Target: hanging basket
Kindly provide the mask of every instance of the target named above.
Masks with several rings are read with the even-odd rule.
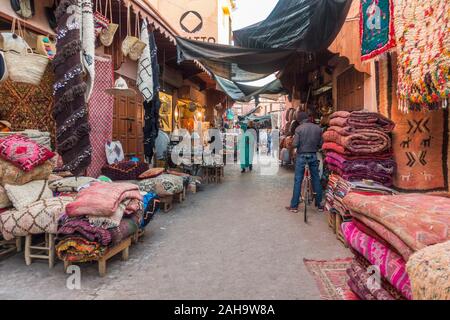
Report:
[[[29,46],[26,53],[17,53],[12,51],[8,52],[5,52],[5,56],[6,64],[8,69],[9,77],[12,81],[26,83],[35,85],[39,85],[40,82],[43,76],[49,61],[48,57],[38,54],[34,54]]]

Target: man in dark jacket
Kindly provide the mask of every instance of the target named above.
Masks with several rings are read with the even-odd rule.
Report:
[[[316,207],[317,205],[320,211],[324,210],[321,203],[322,201],[322,190],[319,173],[319,162],[317,158],[317,153],[321,147],[322,143],[322,129],[317,125],[310,122],[307,112],[299,112],[297,120],[300,124],[296,129],[293,144],[293,148],[297,148],[297,152],[294,185],[293,195],[290,206],[285,208],[293,212],[298,212],[299,200],[301,193],[301,187],[304,176],[306,163],[308,165],[311,176],[313,189],[315,194]]]

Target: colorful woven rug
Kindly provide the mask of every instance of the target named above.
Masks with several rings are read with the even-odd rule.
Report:
[[[325,261],[312,260],[304,259],[305,265],[310,273],[314,278],[318,287],[323,300],[359,300],[355,293],[353,293],[347,284],[348,276],[346,271],[351,265],[353,258],[343,258],[345,259],[340,259]]]
[[[363,61],[371,59],[387,51],[395,46],[395,38],[393,18],[394,16],[394,2],[391,0],[361,0],[360,7],[360,24],[361,46],[361,60]]]
[[[105,149],[105,145],[107,142],[112,140],[113,126],[114,98],[106,93],[105,90],[113,86],[113,67],[111,59],[96,57],[95,62],[96,75],[93,92],[89,101],[89,122],[91,127],[90,138],[92,149],[92,159],[87,171],[87,175],[93,177],[98,177],[101,173],[101,168],[107,163]]]
[[[14,82],[8,80],[0,84],[0,99],[1,103],[0,112],[0,120],[8,120],[12,125],[13,131],[21,131],[27,129],[36,129],[42,131],[51,133],[52,143],[54,146],[55,130],[55,123],[52,115],[53,107],[53,91],[54,75],[49,65],[40,83],[38,86],[22,83]]]
[[[397,0],[395,4],[395,33],[398,46],[398,93],[400,101],[400,109],[405,110],[437,109],[450,98],[450,76],[449,72],[450,58],[450,39],[448,32],[450,25],[450,0]]]
[[[410,192],[442,192],[447,193],[449,189],[449,170],[450,158],[449,137],[449,115],[448,109],[441,109],[433,111],[412,111],[405,113],[398,108],[398,100],[396,96],[397,82],[397,59],[395,54],[389,54],[386,59],[381,59],[376,63],[378,111],[388,117],[396,123],[392,141],[394,157],[398,168],[394,177],[394,186],[401,191]]]

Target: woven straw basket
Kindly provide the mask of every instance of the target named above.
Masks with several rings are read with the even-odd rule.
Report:
[[[48,64],[49,60],[47,57],[42,55],[33,53],[32,49],[29,46],[26,53],[17,53],[12,51],[8,52],[5,52],[5,58],[7,66],[10,79],[15,82],[19,82],[31,84],[35,85],[39,85]]]

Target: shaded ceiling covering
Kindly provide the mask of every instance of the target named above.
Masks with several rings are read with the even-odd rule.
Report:
[[[263,21],[253,25],[233,32],[235,44],[242,47],[257,48],[288,48],[295,49],[307,52],[315,52],[327,49],[338,33],[344,23],[352,2],[351,0],[280,0],[275,7],[269,16]]]
[[[240,83],[234,82],[226,79],[219,76],[215,76],[215,80],[222,90],[228,94],[232,99],[236,101],[247,102],[251,100],[255,96],[261,94],[276,94],[284,92],[281,82],[277,79],[263,86],[259,87],[251,86]]]
[[[238,101],[246,101],[259,94],[275,94],[283,91],[279,80],[258,88],[236,83],[259,80],[277,72],[281,72],[293,61],[299,62],[308,70],[311,64],[316,63],[315,54],[324,52],[335,38],[345,20],[352,0],[279,0],[278,4],[267,19],[257,24],[234,32],[237,35],[235,41],[239,46],[233,46],[209,43],[177,37],[177,43],[178,63],[188,60],[195,60],[204,65],[207,70],[213,74],[221,87],[229,96]]]

